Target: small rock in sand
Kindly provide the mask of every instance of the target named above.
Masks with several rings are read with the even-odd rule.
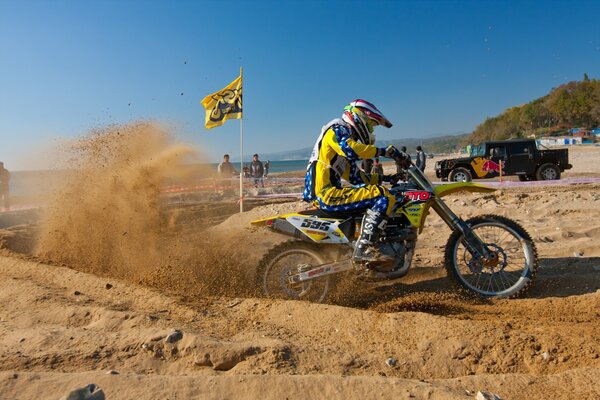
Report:
[[[235,298],[231,303],[227,305],[228,308],[232,308],[242,303],[242,300],[239,298]]]
[[[478,391],[476,397],[477,400],[502,400],[499,396],[493,393],[489,392],[484,392]]]
[[[118,371],[114,370],[110,370],[105,373],[108,375],[118,375],[119,373]]]
[[[395,367],[397,363],[397,360],[395,358],[389,357],[391,358],[386,359],[385,363],[390,367]]]
[[[165,342],[169,343],[173,343],[178,341],[182,339],[183,335],[183,334],[180,330],[176,329],[165,338]]]
[[[112,288],[113,286],[112,284],[108,283],[106,283],[106,286],[105,286],[107,290]]]
[[[103,391],[99,387],[94,384],[90,384],[82,388],[76,389],[70,392],[65,396],[64,396],[59,400],[105,400],[105,395]]]

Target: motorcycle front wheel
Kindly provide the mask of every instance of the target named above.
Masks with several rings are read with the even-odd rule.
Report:
[[[538,267],[538,260],[537,251],[531,237],[523,227],[516,222],[508,218],[495,215],[483,215],[465,221],[488,248],[496,256],[489,260],[485,260],[473,256],[465,246],[463,233],[457,231],[453,232],[446,245],[445,252],[445,266],[448,274],[460,288],[480,297],[491,298],[513,298],[523,295],[528,289],[532,283]]]
[[[311,243],[296,241],[281,243],[269,251],[261,261],[257,270],[256,279],[257,283],[261,288],[264,295],[274,298],[304,300],[312,302],[321,302],[325,300],[330,289],[331,280],[329,275],[308,281],[293,284],[288,281],[290,276],[309,269],[327,263],[319,250]]]

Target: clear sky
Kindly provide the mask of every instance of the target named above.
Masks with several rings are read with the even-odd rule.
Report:
[[[394,128],[377,130],[379,140],[471,132],[485,118],[534,99],[565,82],[582,79],[584,71],[592,78],[600,78],[600,1],[233,1],[176,1],[92,0],[56,1],[0,0],[0,157],[9,169],[24,169],[31,148],[62,137],[76,137],[95,127],[143,119],[159,120],[172,125],[182,141],[203,148],[217,160],[227,151],[235,161],[239,156],[239,120],[206,131],[200,99],[230,83],[244,67],[244,154],[273,152],[312,146],[323,124],[340,114],[344,105],[356,97],[374,102],[394,124]]]

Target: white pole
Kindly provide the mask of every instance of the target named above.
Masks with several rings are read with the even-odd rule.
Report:
[[[240,213],[244,212],[243,211],[243,154],[243,111],[244,107],[243,102],[243,84],[242,71],[242,67],[240,67],[240,74],[242,86],[242,114],[240,120],[240,196],[239,200],[240,204]]]

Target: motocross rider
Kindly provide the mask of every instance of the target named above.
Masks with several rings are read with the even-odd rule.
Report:
[[[344,212],[360,209],[367,209],[362,222],[362,230],[353,255],[355,261],[365,263],[377,260],[382,260],[382,256],[374,246],[385,226],[395,204],[395,196],[382,186],[382,182],[391,182],[397,179],[395,175],[368,174],[360,170],[356,165],[356,160],[383,157],[405,160],[408,156],[391,145],[386,148],[379,148],[374,145],[375,140],[374,127],[380,125],[390,128],[392,124],[374,105],[364,100],[356,99],[346,106],[341,119],[334,119],[323,127],[312,152],[305,178],[305,185],[303,195],[304,200],[323,210],[333,212]],[[342,178],[356,186],[342,187],[341,182]]]

